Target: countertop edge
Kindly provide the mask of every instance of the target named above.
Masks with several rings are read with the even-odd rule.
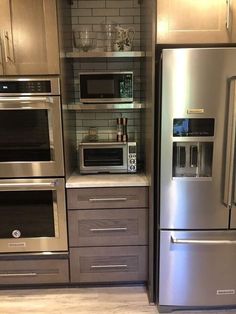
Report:
[[[80,188],[113,187],[142,187],[149,186],[149,183],[147,177],[143,174],[110,174],[84,175],[80,175],[75,173],[74,172],[70,178],[66,181],[66,188]]]

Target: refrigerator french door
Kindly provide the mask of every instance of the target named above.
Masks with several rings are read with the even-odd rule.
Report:
[[[160,165],[160,248],[159,283],[159,305],[161,311],[166,307],[204,307],[236,305],[236,274],[235,270],[236,240],[235,173],[236,86],[236,48],[198,48],[180,49],[163,49],[162,54],[161,112]]]

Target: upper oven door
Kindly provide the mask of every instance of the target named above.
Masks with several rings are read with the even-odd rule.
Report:
[[[19,177],[39,177],[43,176],[47,177],[64,175],[62,134],[61,119],[60,96],[50,97],[0,97],[0,178]]]

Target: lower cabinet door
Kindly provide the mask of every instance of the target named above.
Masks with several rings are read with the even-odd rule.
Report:
[[[159,290],[159,302],[160,306],[202,307],[213,306],[236,305],[236,273],[235,269],[236,253],[236,231],[188,231],[184,232],[180,231],[161,231],[160,246],[160,267]]]
[[[129,247],[101,247],[79,248],[70,248],[71,282],[88,282],[92,283],[101,282],[120,282],[147,281],[147,246],[131,246]]]
[[[29,284],[42,284],[49,283],[53,284],[58,283],[68,283],[69,279],[68,260],[61,260],[54,259],[50,260],[6,260],[0,261],[0,285],[9,285],[16,284],[14,285]]]

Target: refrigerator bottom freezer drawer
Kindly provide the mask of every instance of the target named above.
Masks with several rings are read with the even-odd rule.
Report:
[[[159,290],[159,306],[199,307],[236,305],[236,231],[211,231],[207,232],[203,231],[161,231],[160,246],[160,267]]]

